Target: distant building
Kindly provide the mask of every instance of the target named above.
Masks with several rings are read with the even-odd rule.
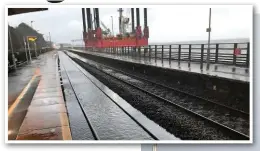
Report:
[[[60,45],[60,49],[67,48],[67,47],[71,47],[71,44],[67,43],[61,43],[57,45]]]

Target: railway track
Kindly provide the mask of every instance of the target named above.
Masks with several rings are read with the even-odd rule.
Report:
[[[79,100],[79,99],[75,91],[75,90],[72,85],[71,80],[67,77],[69,77],[67,71],[65,67],[64,69],[64,65],[59,59],[58,63],[59,61],[59,66],[61,65],[63,69],[64,70],[69,83],[71,86],[72,91],[76,98],[76,100],[78,103],[82,113],[83,113],[84,116],[86,120],[91,131],[91,133],[94,139],[96,140],[100,140],[99,136],[98,136],[96,131],[93,126],[93,125],[88,118],[87,114],[86,113],[83,108],[83,106]]]
[[[242,111],[220,104],[214,102],[188,93],[183,91],[177,90],[173,88],[163,85],[159,83],[156,83],[147,79],[135,76],[117,69],[100,64],[92,61],[88,61],[88,64],[103,72],[108,75],[113,77],[118,80],[122,82],[162,101],[179,108],[184,112],[191,114],[196,117],[203,121],[211,124],[215,127],[223,131],[234,138],[245,140],[249,140],[249,125],[245,124],[245,122],[248,122],[249,115]],[[171,95],[167,94],[171,93]]]
[[[93,78],[90,77],[78,67],[75,63],[70,60],[72,64],[76,65],[74,67],[76,68],[98,88],[103,93],[109,98],[111,102],[117,106],[121,110],[135,123],[140,127],[141,131],[139,130],[141,132],[145,134],[143,134],[138,135],[144,137],[149,140],[159,140],[163,139],[170,140],[175,139],[179,139],[167,132],[154,123],[152,123],[141,117],[140,116],[137,118],[132,115],[139,115],[138,113],[134,112],[135,111],[130,108],[126,109],[123,107],[127,106],[126,104],[122,105],[122,102],[114,100],[109,96],[114,94],[106,94],[109,92],[106,92],[102,89],[100,88],[100,84],[96,83]],[[60,61],[59,62],[62,67],[63,71],[65,71],[66,78],[71,86],[72,91],[75,96],[80,108],[81,112],[83,113],[88,125],[95,140],[102,140],[102,135],[101,137],[99,136],[100,132],[98,127],[95,127],[95,124],[92,123],[91,120],[88,115],[84,109],[84,105],[80,100],[80,99],[77,94],[69,77],[67,69],[66,69],[64,64]],[[130,131],[127,129],[123,131]],[[157,132],[153,131],[151,130],[157,130]],[[146,123],[144,122],[139,122],[142,121],[146,121]],[[132,124],[132,126],[136,126],[135,125]],[[109,135],[109,132],[106,133]],[[119,123],[119,125],[121,124],[123,123]],[[129,111],[130,109],[131,113]],[[124,134],[119,134],[122,135]]]
[[[215,91],[213,90],[209,90],[212,88],[199,88],[198,90],[196,86],[190,86],[185,83],[185,82],[181,83],[178,81],[176,81],[170,77],[165,77],[162,75],[157,73],[150,75],[151,73],[150,72],[146,73],[146,70],[140,71],[142,70],[137,69],[137,72],[133,67],[132,69],[128,68],[124,68],[124,66],[120,65],[121,64],[117,65],[113,63],[110,64],[108,61],[108,64],[105,63],[101,60],[96,61],[113,67],[121,70],[127,73],[131,73],[133,76],[133,74],[137,77],[143,77],[146,79],[175,89],[174,91],[182,91],[187,93],[188,94],[192,94],[197,97],[201,99],[205,99],[216,103],[217,104],[235,109],[249,115],[249,110],[250,108],[248,103],[249,101],[236,94],[235,95],[231,94],[227,94],[225,91],[228,89],[224,88],[220,88],[216,87]],[[91,60],[93,60],[92,55],[85,55],[85,53],[71,50],[69,50],[70,52],[75,53],[81,56],[83,55],[85,58],[85,56]],[[223,95],[219,95],[219,92],[223,93]],[[205,87],[209,87],[206,84]],[[169,82],[169,80],[171,81],[173,82]],[[213,88],[214,90],[214,85]]]

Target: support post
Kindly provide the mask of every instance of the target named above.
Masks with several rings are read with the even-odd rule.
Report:
[[[161,58],[163,62],[164,52],[164,46],[162,44],[162,51]]]
[[[136,13],[137,23],[137,27],[140,26],[140,17],[139,8],[136,8]]]
[[[86,10],[87,14],[87,19],[88,31],[88,33],[90,29],[91,31],[92,27],[91,15],[91,11],[90,8],[87,8],[87,12]]]
[[[151,45],[149,45],[149,61],[151,58]]]
[[[155,60],[157,60],[157,45],[155,45]]]
[[[138,52],[140,58],[141,56],[141,47],[138,47]]]
[[[208,36],[208,42],[207,57],[207,70],[209,70],[210,62],[210,40],[211,26],[211,9],[210,7],[209,14],[209,21]]]
[[[189,45],[189,49],[188,62],[188,66],[190,69],[191,57],[191,44]]]
[[[24,47],[25,51],[27,64],[29,63],[28,58],[26,44],[25,37],[23,36]]]
[[[99,14],[99,10],[100,9],[96,8],[95,9],[96,23],[98,29],[100,26]]]
[[[248,41],[247,46],[246,59],[246,67],[250,68],[249,67],[249,63],[250,49],[250,43]]]
[[[134,17],[135,19],[134,14],[134,8],[131,8],[131,12],[132,26],[132,33],[136,32],[135,31],[135,21]]]
[[[31,56],[30,48],[28,38],[25,39],[27,39],[27,43],[29,54],[30,63],[32,61]]]
[[[145,55],[147,47],[146,49],[144,46],[143,50],[144,54],[144,59],[146,56]]]
[[[16,60],[13,49],[13,45],[12,41],[11,34],[9,27],[8,26],[8,30],[10,43],[12,54],[12,59],[15,71],[17,69],[16,62]]]
[[[180,65],[181,57],[181,45],[179,45],[178,52],[178,65]]]
[[[216,44],[216,48],[215,57],[215,63],[218,63],[218,58],[219,48],[219,44]]]
[[[204,44],[202,44],[201,47],[201,55],[200,66],[201,72],[203,69],[203,64],[204,50]]]
[[[170,45],[169,48],[169,62],[171,62],[171,57],[172,45]]]
[[[38,57],[37,53],[37,49],[36,42],[34,42],[35,52],[35,57],[37,58]]]
[[[233,63],[234,67],[232,68],[232,72],[235,72],[236,68],[235,69],[236,63],[236,56],[235,51],[237,47],[237,43],[234,43],[233,57]]]
[[[85,8],[82,8],[82,15],[83,29],[83,41],[85,38],[86,29],[86,25],[85,12]]]

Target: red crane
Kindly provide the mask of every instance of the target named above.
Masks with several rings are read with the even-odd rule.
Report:
[[[85,47],[88,48],[101,48],[122,47],[127,47],[125,46],[136,47],[147,46],[148,44],[149,33],[149,29],[147,25],[147,8],[144,8],[144,25],[143,34],[140,24],[140,19],[139,8],[136,8],[136,15],[137,23],[135,28],[135,25],[134,8],[131,8],[132,28],[132,33],[130,34],[126,34],[123,32],[122,19],[122,10],[120,7],[119,12],[120,13],[119,22],[120,32],[117,36],[113,36],[115,35],[109,37],[103,36],[101,26],[100,28],[99,11],[98,7],[93,9],[94,17],[94,23],[95,27],[92,26],[92,18],[91,9],[86,7],[87,23],[87,25],[88,29],[86,30],[85,9],[85,8],[82,8],[83,28],[83,38],[85,43]]]

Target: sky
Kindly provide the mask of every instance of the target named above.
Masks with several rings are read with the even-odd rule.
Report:
[[[150,36],[149,41],[157,43],[202,40],[208,40],[208,35],[206,29],[209,25],[209,6],[198,6],[194,5],[190,6],[172,5],[170,6],[160,6],[148,8],[148,23]],[[50,8],[46,11],[22,14],[20,15],[9,16],[8,21],[9,25],[16,27],[22,22],[31,25],[31,21],[34,21],[32,25],[34,29],[39,30],[40,33],[44,34],[44,38],[48,40],[47,36],[50,31],[51,35],[51,40],[57,43],[71,43],[71,40],[82,39],[82,33],[83,29],[81,8]],[[212,6],[211,17],[211,26],[212,30],[211,35],[211,39],[227,39],[246,38],[250,38],[252,27],[252,19],[253,11],[251,6],[246,6],[240,5],[234,6],[230,5],[224,6]],[[100,8],[99,11],[100,15],[100,19],[108,28],[112,29],[112,20],[111,16],[113,16],[114,33],[118,33],[118,21],[119,13],[117,12],[118,8]],[[124,15],[131,18],[130,8],[124,8]],[[141,25],[143,29],[143,8],[140,8]],[[131,26],[129,26],[130,30]]]

